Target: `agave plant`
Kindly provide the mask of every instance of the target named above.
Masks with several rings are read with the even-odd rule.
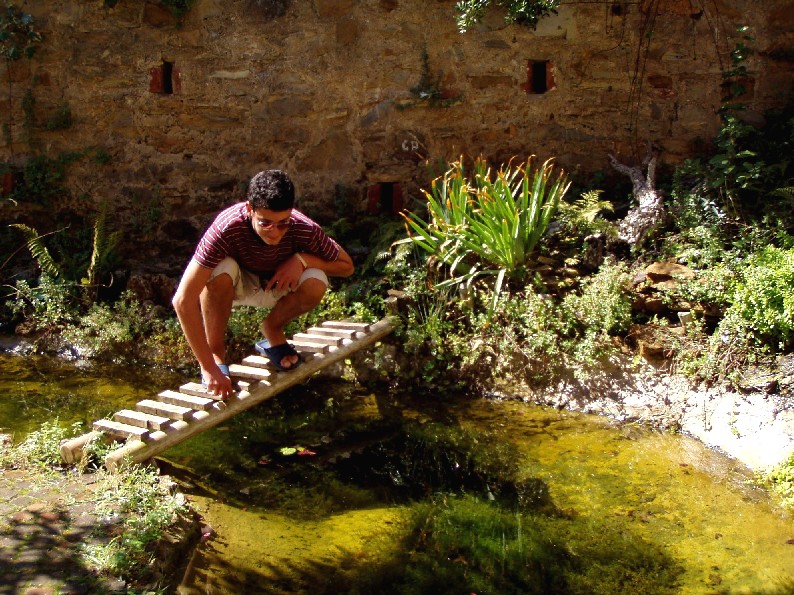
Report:
[[[454,162],[445,174],[432,182],[430,192],[426,192],[428,215],[427,222],[414,212],[403,212],[409,236],[397,243],[412,242],[449,267],[452,277],[440,285],[463,284],[469,288],[475,279],[482,276],[495,276],[494,294],[491,306],[492,311],[507,279],[522,273],[570,184],[565,173],[561,170],[556,176],[551,159],[544,162],[541,167],[531,172],[532,160],[531,156],[525,165],[513,167],[512,161],[493,174],[486,161],[480,158],[475,161],[473,178],[467,178],[462,161]]]

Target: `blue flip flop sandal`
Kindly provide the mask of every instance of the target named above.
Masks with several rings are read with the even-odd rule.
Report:
[[[255,350],[261,354],[266,356],[270,361],[278,370],[285,371],[293,370],[302,363],[302,359],[300,355],[290,343],[286,342],[282,344],[274,346],[270,345],[269,341],[265,339],[256,343],[254,346]],[[294,364],[288,367],[282,366],[281,361],[284,357],[294,355],[298,357],[298,361]]]

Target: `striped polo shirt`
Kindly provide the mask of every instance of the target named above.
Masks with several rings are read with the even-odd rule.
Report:
[[[327,236],[318,224],[296,209],[292,209],[291,218],[292,224],[277,245],[267,245],[254,231],[251,219],[248,215],[245,201],[233,205],[221,211],[199,241],[193,257],[201,266],[213,269],[226,257],[231,257],[236,260],[240,267],[261,276],[266,276],[275,271],[277,266],[298,252],[309,253],[328,261],[334,261],[338,258],[340,247],[334,240]]]

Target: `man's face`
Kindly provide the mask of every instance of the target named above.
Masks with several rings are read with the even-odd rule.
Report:
[[[269,245],[277,245],[282,239],[291,225],[291,217],[292,209],[281,211],[274,211],[264,208],[255,209],[247,202],[247,209],[252,221],[253,229],[264,242]]]

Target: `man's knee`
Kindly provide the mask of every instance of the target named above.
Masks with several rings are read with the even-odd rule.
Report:
[[[327,290],[327,284],[320,280],[315,278],[304,279],[297,291],[300,295],[307,309],[315,308],[322,300]]]
[[[222,273],[213,277],[208,281],[205,289],[209,293],[215,295],[234,295],[234,287],[233,280],[230,274],[226,273]]]

